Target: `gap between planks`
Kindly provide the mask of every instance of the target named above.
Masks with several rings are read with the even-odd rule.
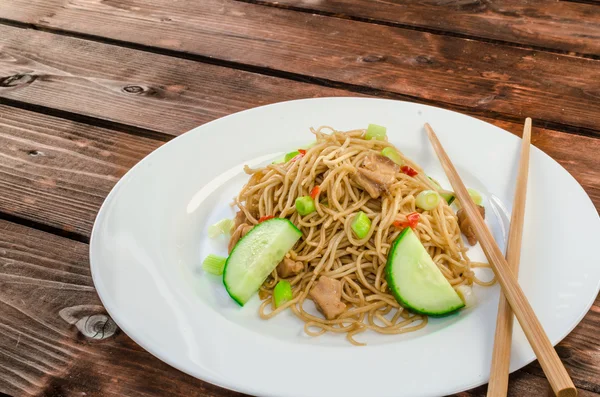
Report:
[[[510,41],[488,38],[469,34],[454,32],[427,27],[411,25],[398,22],[388,21],[375,18],[357,16],[312,8],[306,8],[284,4],[263,0],[233,0],[239,2],[263,6],[310,14],[314,14],[328,17],[387,26],[403,29],[423,32],[441,36],[446,36],[483,42],[496,45],[500,45],[528,50],[545,52],[595,60],[600,60],[600,55],[576,52],[529,44],[523,44]],[[578,3],[600,5],[600,0],[573,0],[560,0]]]
[[[155,54],[257,74],[325,87],[343,90],[361,95],[418,103],[460,112],[473,116],[477,116],[504,121],[519,123],[523,120],[519,117],[487,109],[481,109],[394,92],[388,90],[306,75],[292,72],[249,64],[164,48],[119,40],[100,36],[12,21],[0,18],[0,25],[6,25],[21,29],[39,31],[59,36],[91,41],[97,43],[127,48],[133,50]],[[0,104],[11,106],[72,120],[79,121],[92,125],[108,128],[161,140],[165,142],[169,140],[162,132],[133,126],[126,124],[65,111],[6,98],[0,97]],[[599,130],[536,118],[534,122],[534,126],[592,138],[600,138],[600,128]]]

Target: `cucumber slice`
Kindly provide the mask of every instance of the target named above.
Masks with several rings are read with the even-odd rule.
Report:
[[[302,235],[301,231],[288,220],[283,218],[274,218],[256,225],[241,239],[236,244],[226,262],[223,274],[223,282],[228,293],[242,307],[260,287],[268,276],[300,238]]]
[[[411,228],[405,228],[393,244],[389,254],[386,266],[386,275],[389,287],[398,302],[410,310],[414,312],[431,316],[445,316],[465,306],[460,297],[435,264],[432,259]]]

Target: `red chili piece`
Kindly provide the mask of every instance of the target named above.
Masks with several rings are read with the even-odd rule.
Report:
[[[412,168],[408,166],[402,166],[401,169],[402,172],[407,175],[413,177],[419,174],[418,173],[418,172]]]

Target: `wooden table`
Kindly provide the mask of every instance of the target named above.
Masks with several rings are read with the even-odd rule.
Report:
[[[379,0],[0,0],[0,391],[9,395],[72,396],[239,396],[190,377],[159,361],[130,340],[106,315],[94,289],[88,266],[88,241],[96,213],[111,188],[128,169],[158,146],[198,125],[244,109],[289,99],[329,96],[373,96],[426,103],[474,115],[518,135],[526,115],[535,119],[533,143],[563,165],[582,185],[600,209],[600,2],[596,0],[486,0]],[[579,325],[557,348],[583,397],[600,396],[600,298]],[[538,363],[534,363],[511,375],[511,396],[544,396],[549,388]],[[486,386],[458,395],[484,396]]]

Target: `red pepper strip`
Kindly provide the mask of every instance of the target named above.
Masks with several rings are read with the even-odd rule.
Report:
[[[319,193],[320,191],[320,187],[317,185],[312,189],[310,193],[310,197],[314,200]]]
[[[401,171],[409,176],[413,177],[419,174],[418,173],[418,172],[412,168],[408,166],[402,166],[401,169]]]
[[[262,223],[263,222],[274,218],[274,216],[272,215],[267,215],[269,216],[264,216],[259,219],[258,223]]]
[[[396,221],[393,224],[395,227],[403,229],[407,227],[411,227],[413,230],[417,225],[418,223],[420,218],[420,214],[416,212],[407,215],[407,221],[404,222]]]
[[[305,155],[306,154],[306,150],[304,149],[298,149],[298,151],[301,155]]]

